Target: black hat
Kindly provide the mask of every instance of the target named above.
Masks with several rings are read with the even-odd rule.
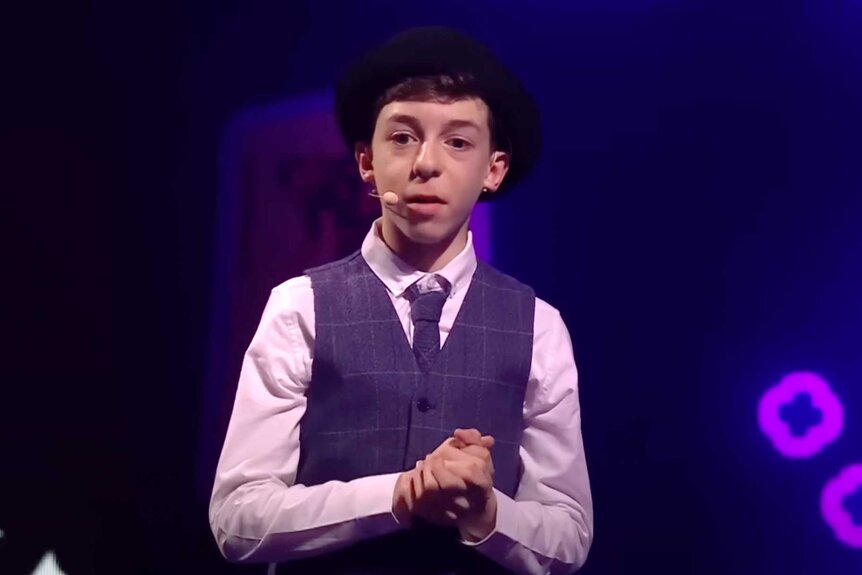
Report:
[[[376,101],[387,89],[411,76],[442,74],[468,74],[475,79],[482,98],[493,112],[498,123],[497,136],[500,143],[506,143],[511,153],[510,167],[501,189],[497,193],[481,195],[487,200],[496,197],[526,176],[537,160],[541,149],[541,131],[539,113],[534,101],[516,77],[483,45],[467,35],[445,27],[422,27],[410,29],[397,35],[381,46],[370,52],[348,69],[337,84],[335,94],[335,116],[345,142],[352,151],[356,142],[370,141],[376,119],[374,115]]]

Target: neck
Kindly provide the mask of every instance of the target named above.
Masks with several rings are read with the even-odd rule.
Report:
[[[381,236],[385,244],[401,259],[407,264],[420,271],[432,273],[440,270],[453,260],[466,246],[468,226],[467,222],[452,236],[433,244],[424,244],[413,242],[408,238],[393,224],[384,218],[381,224]]]

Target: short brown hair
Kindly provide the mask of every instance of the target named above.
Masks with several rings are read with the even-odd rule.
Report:
[[[373,118],[375,122],[383,107],[390,103],[397,101],[433,101],[443,103],[448,103],[464,99],[475,98],[484,99],[475,79],[470,74],[440,74],[438,75],[425,75],[409,77],[389,88],[378,97],[375,103]],[[500,123],[488,105],[488,124],[490,135],[491,150],[510,151],[500,147]]]

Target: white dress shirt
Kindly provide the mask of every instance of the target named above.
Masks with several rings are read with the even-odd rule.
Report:
[[[309,276],[302,275],[273,288],[257,330],[244,358],[231,419],[216,473],[209,514],[212,531],[224,557],[236,561],[279,562],[316,555],[404,528],[392,514],[392,500],[399,472],[308,486],[296,483],[300,444],[299,426],[306,408],[306,390],[311,381],[315,331],[314,296]],[[498,506],[495,530],[478,543],[462,542],[518,574],[571,573],[584,563],[593,538],[592,500],[581,432],[577,373],[569,334],[558,310],[536,297],[532,362],[524,403],[525,427],[519,451],[524,470],[514,499],[495,489]],[[428,282],[432,275],[411,268],[388,248],[380,237],[377,220],[361,246],[361,254],[385,286],[411,345],[413,330],[406,290],[416,281]],[[446,341],[478,265],[470,233],[466,247],[438,273],[452,285],[440,319],[441,345]]]

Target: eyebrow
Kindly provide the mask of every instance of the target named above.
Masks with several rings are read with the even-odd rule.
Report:
[[[418,118],[408,114],[399,113],[401,114],[394,114],[387,119],[387,122],[396,123],[403,123],[418,131],[421,127],[421,123]],[[480,126],[475,122],[471,120],[461,119],[453,119],[446,122],[443,129],[462,128],[472,128],[478,131],[481,131]]]

